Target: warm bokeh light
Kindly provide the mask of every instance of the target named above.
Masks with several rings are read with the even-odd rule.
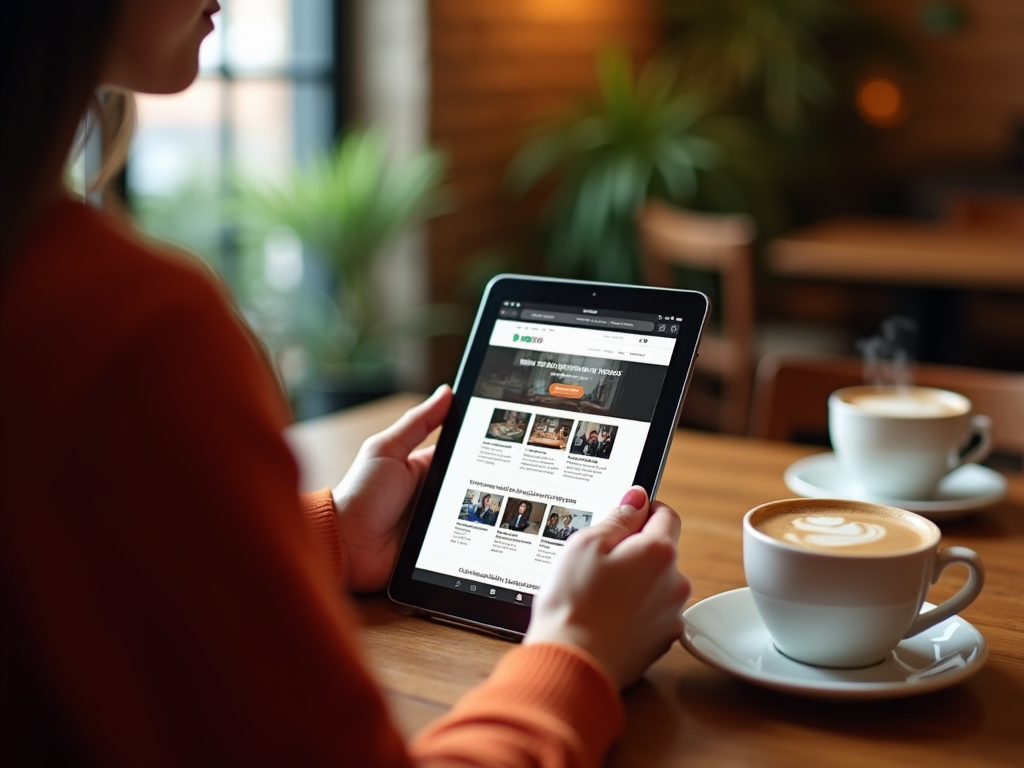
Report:
[[[608,3],[596,3],[592,0],[524,0],[517,8],[517,13],[522,14],[525,18],[537,21],[557,22],[564,21],[578,21],[601,17],[602,13],[607,13]]]
[[[857,91],[856,104],[862,119],[875,127],[888,128],[898,125],[904,121],[907,112],[903,93],[899,86],[891,80],[883,78],[871,78],[862,82]]]

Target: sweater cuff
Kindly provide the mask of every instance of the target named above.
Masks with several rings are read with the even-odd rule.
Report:
[[[344,586],[344,559],[342,543],[337,524],[336,512],[330,487],[322,490],[300,495],[300,502],[305,520],[317,547],[323,554],[330,569],[331,577],[335,584]]]
[[[593,768],[601,763],[610,747],[620,734],[624,723],[623,705],[617,690],[598,663],[588,654],[571,646],[555,644],[534,644],[515,648],[505,655],[485,682],[465,695],[449,713],[426,728],[412,745],[413,755],[458,758],[474,765],[472,751],[466,752],[473,730],[477,727],[476,742],[482,738],[492,745],[503,741],[494,728],[509,729],[504,741],[524,747],[524,765],[530,756],[536,759],[539,754],[559,755],[558,765]]]
[[[590,764],[599,765],[611,746],[622,733],[625,717],[620,692],[597,660],[588,653],[574,646],[551,643],[538,643],[518,646],[503,657],[490,677],[488,683],[502,687],[502,698],[514,712],[519,703],[549,711],[567,725],[578,740],[576,750],[586,753]]]

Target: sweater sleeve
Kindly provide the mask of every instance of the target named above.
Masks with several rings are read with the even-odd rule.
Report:
[[[540,766],[549,768],[596,765],[621,731],[623,720],[621,697],[595,660],[578,649],[551,644],[518,647],[505,656],[487,681],[463,697],[452,711],[423,731],[410,746],[416,763],[426,766],[448,764],[491,766]],[[330,488],[302,495],[300,502],[307,524],[320,551],[329,561],[334,582],[343,586],[342,547]]]
[[[344,554],[339,530],[337,524],[336,512],[330,488],[326,488],[319,491],[300,495],[300,502],[305,520],[317,548],[322,554],[329,567],[332,581],[341,587],[345,586]]]
[[[522,766],[585,768],[598,765],[623,728],[623,710],[620,695],[594,659],[577,649],[551,643],[517,647],[503,658],[487,681],[463,697],[450,712],[424,730],[410,746],[417,763],[515,768]]]
[[[420,734],[410,747],[417,764],[428,765],[456,763],[461,765],[570,767],[597,765],[623,727],[622,698],[594,659],[578,649],[553,644],[518,647],[506,655],[487,681],[466,695],[450,712]],[[302,495],[301,504],[307,525],[320,551],[329,561],[334,582],[343,586],[343,550],[330,488]]]
[[[83,762],[115,766],[239,765],[366,766],[594,766],[621,727],[621,703],[595,662],[569,647],[535,646],[512,649],[489,678],[409,746],[399,737],[380,689],[359,657],[355,610],[336,587],[343,555],[328,491],[299,497],[297,468],[282,435],[283,420],[275,388],[232,316],[207,280],[184,270],[130,266],[149,255],[131,253],[86,302],[80,298],[94,271],[84,266],[68,301],[53,304],[53,343],[13,344],[12,369],[33,371],[33,379],[12,379],[3,392],[22,407],[7,411],[2,442],[6,473],[0,542],[3,588],[18,591],[8,617],[32,655],[25,668],[42,670],[32,686],[52,699]],[[39,492],[59,480],[61,493]]]
[[[539,766],[552,768],[597,765],[622,728],[623,715],[620,695],[594,659],[578,649],[553,644],[518,647],[507,654],[487,681],[464,696],[452,710],[416,738],[410,748],[416,763],[425,766],[449,764],[491,766]],[[330,563],[332,580],[343,586],[343,550],[330,488],[302,495],[300,501],[307,525],[320,551]]]

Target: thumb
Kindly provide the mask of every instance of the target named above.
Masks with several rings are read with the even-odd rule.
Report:
[[[613,509],[605,519],[589,530],[601,538],[605,551],[610,551],[625,539],[641,530],[648,517],[649,500],[646,491],[640,486],[633,486],[623,496],[618,506]]]

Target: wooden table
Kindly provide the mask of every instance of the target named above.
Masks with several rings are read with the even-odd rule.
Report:
[[[869,283],[1017,291],[1024,289],[1024,239],[1020,234],[956,229],[946,225],[906,219],[834,218],[795,231],[774,240],[769,248],[769,264],[775,273],[796,277]]]
[[[607,760],[611,766],[731,766],[869,766],[873,768],[1019,766],[1024,756],[1024,477],[1013,476],[1008,499],[996,507],[944,527],[944,543],[970,546],[980,553],[988,569],[985,591],[962,615],[984,634],[990,646],[990,660],[974,677],[952,688],[914,698],[862,703],[807,700],[754,687],[706,666],[677,644],[624,696],[627,714],[626,732]],[[816,450],[807,447],[682,431],[675,438],[659,497],[673,506],[682,517],[679,566],[693,581],[694,601],[743,585],[740,525],[744,512],[760,502],[790,496],[781,478],[787,464]],[[380,596],[357,600],[365,622],[363,637],[368,661],[385,689],[400,727],[410,735],[446,711],[463,693],[483,679],[511,644],[407,615]],[[360,438],[389,423],[419,396],[402,395],[291,428],[290,437],[305,470],[306,489],[335,483],[354,456]],[[963,584],[959,570],[951,569],[930,594],[932,600],[945,599]]]

